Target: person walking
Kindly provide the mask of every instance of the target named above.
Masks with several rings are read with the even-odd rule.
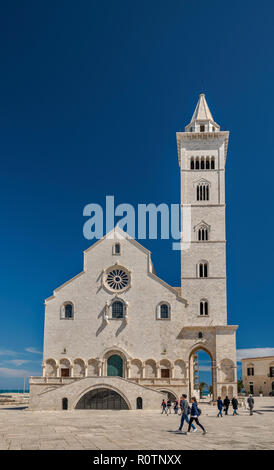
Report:
[[[228,409],[230,404],[230,400],[229,400],[228,396],[226,396],[223,403],[224,403],[225,409],[225,415],[228,415]]]
[[[167,415],[167,408],[166,410],[167,405],[164,399],[163,400],[161,404],[162,409],[162,413],[160,414],[166,413]]]
[[[177,414],[178,414],[178,403],[177,399],[174,403],[174,413]]]
[[[233,397],[232,399],[233,415],[233,416],[236,415],[240,415],[237,413],[238,405],[238,401],[236,397]]]
[[[167,401],[167,414],[171,414],[171,401],[169,398]]]
[[[192,405],[191,410],[189,425],[187,433],[189,433],[190,432],[193,421],[203,430],[203,434],[206,434],[207,432],[201,423],[200,423],[198,418],[201,412],[200,411],[198,408],[198,404],[196,398],[197,397],[192,397],[191,400]]]
[[[250,394],[247,400],[249,407],[250,411],[250,415],[253,415],[254,401],[254,400],[251,394]]]
[[[219,396],[217,400],[217,407],[219,411],[218,412],[217,417],[222,416],[220,417],[224,417],[222,415],[223,403],[220,396]]]
[[[177,431],[175,432],[181,433],[185,420],[189,425],[189,420],[188,416],[190,409],[189,410],[189,405],[187,399],[187,395],[185,394],[183,394],[180,401],[181,415],[181,420],[180,425]],[[191,426],[193,430],[193,432],[196,432],[197,430],[193,423]]]

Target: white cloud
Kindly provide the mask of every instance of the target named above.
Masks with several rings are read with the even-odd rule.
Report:
[[[207,372],[211,371],[211,366],[199,365],[199,371],[202,371]]]
[[[4,349],[0,349],[0,356],[13,356],[18,354],[17,352],[10,350]]]
[[[12,360],[5,361],[3,362],[14,364],[15,366],[19,366],[21,365],[29,362],[29,360],[14,359]]]
[[[274,348],[251,348],[249,349],[241,349],[237,350],[237,361],[240,361],[241,359],[248,358],[262,357],[269,356],[274,356]]]
[[[36,348],[32,347],[27,347],[29,348],[25,348],[25,351],[35,354],[42,354],[42,352],[38,351]]]
[[[36,374],[30,371],[21,369],[2,368],[0,366],[0,377],[15,377],[17,378],[26,376],[27,377],[32,375],[36,375]]]

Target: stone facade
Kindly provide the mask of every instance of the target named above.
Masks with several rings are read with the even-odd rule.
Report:
[[[177,133],[178,152],[182,186],[182,205],[190,203],[192,214],[192,236],[189,250],[182,251],[182,282],[180,288],[170,286],[156,275],[152,264],[150,252],[127,234],[117,227],[84,252],[84,267],[81,273],[55,290],[52,296],[45,301],[45,322],[43,366],[43,378],[30,378],[31,407],[38,409],[59,409],[62,396],[68,395],[70,408],[76,406],[75,398],[88,389],[106,383],[110,389],[113,384],[113,375],[121,375],[124,380],[115,377],[115,386],[133,407],[140,390],[145,387],[152,395],[145,398],[144,407],[159,405],[161,394],[154,393],[163,391],[178,399],[182,393],[194,394],[193,353],[201,348],[210,354],[212,362],[213,396],[237,394],[235,326],[227,326],[226,301],[225,219],[225,196],[224,179],[228,132],[222,132],[213,120],[203,95],[201,95],[191,122],[184,133]],[[198,158],[201,169],[196,168]]]
[[[243,386],[246,392],[258,395],[262,392],[264,396],[274,395],[274,356],[265,357],[249,358],[242,359],[242,374]]]

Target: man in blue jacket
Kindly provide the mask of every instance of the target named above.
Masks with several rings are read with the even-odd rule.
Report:
[[[222,401],[220,395],[217,400],[217,407],[219,411],[217,415],[217,417],[221,416],[222,417],[223,402]]]
[[[181,421],[180,426],[176,432],[181,433],[185,420],[189,425],[189,420],[188,416],[189,412],[189,405],[187,399],[187,395],[183,394],[181,398],[180,406],[181,410]],[[192,424],[191,426],[193,430],[193,432],[195,432],[197,431],[196,427]]]

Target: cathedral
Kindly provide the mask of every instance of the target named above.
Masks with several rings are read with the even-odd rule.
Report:
[[[181,207],[188,204],[191,208],[191,239],[188,249],[180,251],[181,261],[181,286],[170,286],[156,275],[149,251],[118,227],[99,240],[84,252],[83,271],[56,289],[45,302],[44,345],[41,377],[30,377],[30,408],[39,410],[84,409],[158,409],[163,398],[179,399],[182,393],[192,396],[195,392],[195,358],[199,349],[207,352],[211,360],[213,398],[237,395],[236,342],[237,325],[227,325],[226,276],[225,192],[225,167],[229,135],[229,131],[222,131],[213,118],[203,93],[201,94],[190,123],[185,128],[185,132],[177,132],[178,159],[181,178]]]

